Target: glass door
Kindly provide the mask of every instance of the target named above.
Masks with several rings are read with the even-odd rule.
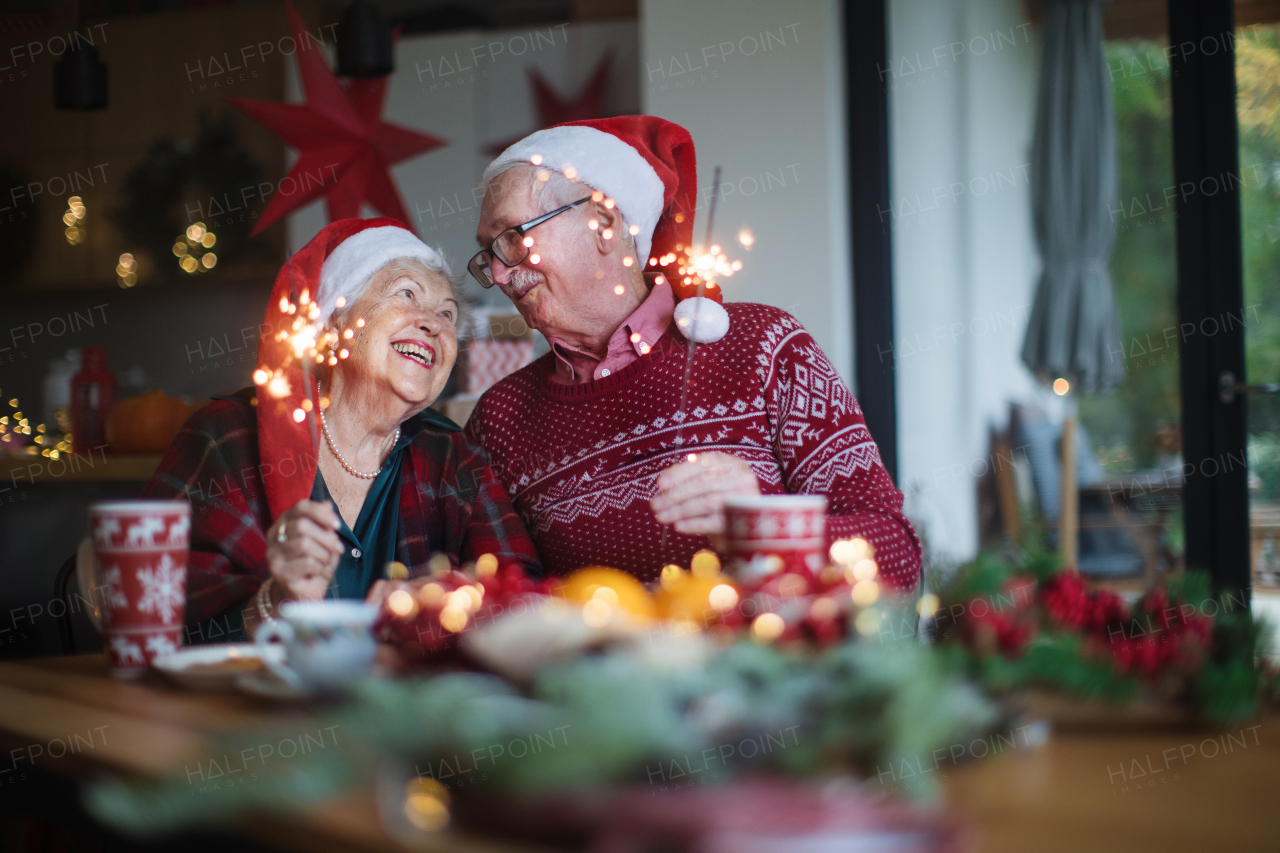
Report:
[[[1133,589],[1145,588],[1165,574],[1184,568],[1179,372],[1180,347],[1177,296],[1176,227],[1177,195],[1173,171],[1171,77],[1167,34],[1159,21],[1107,33],[1106,57],[1116,120],[1119,187],[1116,203],[1110,208],[1115,242],[1109,266],[1122,337],[1108,347],[1108,357],[1123,362],[1127,377],[1118,387],[1102,394],[1080,396],[1077,403],[1082,437],[1078,440],[1080,501],[1079,568],[1088,576]]]
[[[1280,397],[1274,393],[1280,380],[1280,23],[1239,21],[1236,32],[1235,57],[1239,135],[1241,230],[1243,265],[1245,362],[1246,406],[1250,545],[1250,571],[1257,606],[1276,608],[1280,605]]]
[[[890,0],[887,54],[873,69],[889,105],[890,193],[860,207],[873,231],[891,236],[893,279],[873,279],[892,294],[893,323],[859,327],[859,376],[888,376],[896,399],[897,481],[906,494],[906,510],[926,544],[926,560],[944,565],[1032,534],[1059,548],[1055,530],[1072,530],[1070,471],[1078,488],[1077,566],[1089,577],[1136,592],[1170,572],[1205,571],[1223,591],[1274,584],[1280,567],[1280,399],[1247,394],[1222,402],[1222,376],[1236,384],[1280,382],[1280,59],[1274,22],[1246,20],[1237,32],[1231,5],[1190,0],[1153,4],[1117,0],[1104,10],[1105,55],[1116,117],[1119,176],[1110,271],[1121,333],[1107,355],[1124,363],[1127,376],[1117,388],[1086,395],[1061,378],[1049,389],[1023,368],[1020,347],[1041,262],[1033,233],[1029,169],[1041,52],[1034,4]],[[1058,440],[1066,422],[1075,424],[1074,463],[1064,463]],[[1252,15],[1275,4],[1248,3]]]

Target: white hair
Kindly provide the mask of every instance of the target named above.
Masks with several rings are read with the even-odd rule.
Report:
[[[343,308],[335,310],[329,319],[331,325],[342,326],[338,320],[346,315],[370,290],[375,282],[388,283],[405,274],[438,275],[447,282],[451,296],[458,305],[459,313],[455,326],[458,330],[460,339],[464,336],[464,330],[469,328],[469,307],[459,295],[459,278],[454,274],[442,254],[436,259],[429,260],[417,257],[397,258],[383,265],[352,290],[350,298]]]
[[[502,167],[493,173],[486,187],[486,191],[500,175],[517,167],[525,167],[529,169],[528,191],[535,206],[544,214],[577,201],[598,190],[582,182],[568,177],[561,171],[544,166],[536,167],[529,163],[513,162]],[[618,213],[622,224],[618,235],[627,239],[633,246],[633,256],[635,241],[630,235],[625,216],[619,208]],[[548,178],[544,181],[539,178],[539,174],[546,174]]]

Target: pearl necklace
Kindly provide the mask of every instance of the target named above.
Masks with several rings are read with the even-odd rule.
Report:
[[[356,477],[364,479],[375,479],[382,471],[385,466],[385,461],[376,472],[372,473],[363,472],[353,467],[338,449],[328,430],[323,408],[319,409],[323,434],[330,449],[345,470]],[[399,425],[393,438],[392,447],[397,443],[401,433]]]

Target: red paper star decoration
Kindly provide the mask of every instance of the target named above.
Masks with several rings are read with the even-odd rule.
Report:
[[[306,99],[304,105],[231,97],[226,99],[299,151],[299,157],[249,236],[255,236],[276,221],[324,194],[330,221],[360,216],[361,203],[366,201],[380,213],[409,224],[407,212],[388,170],[391,165],[447,144],[445,140],[381,120],[387,79],[354,80],[344,87],[328,67],[291,3],[285,4],[295,42],[300,46],[296,54]]]
[[[566,122],[606,117],[603,111],[603,102],[613,57],[612,52],[605,52],[585,86],[574,99],[562,99],[536,68],[527,69],[534,91],[538,125],[532,132]],[[490,144],[484,151],[494,157],[528,134],[523,134],[504,141]]]

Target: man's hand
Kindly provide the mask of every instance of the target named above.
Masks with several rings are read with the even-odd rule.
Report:
[[[760,495],[759,483],[749,465],[739,457],[727,453],[712,451],[695,455],[695,460],[679,463],[670,467],[659,476],[657,490],[650,502],[659,523],[672,524],[677,532],[692,535],[722,536],[725,528],[724,506],[725,498]]]

